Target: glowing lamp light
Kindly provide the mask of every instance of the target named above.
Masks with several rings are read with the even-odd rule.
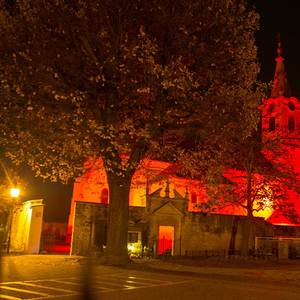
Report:
[[[11,197],[16,198],[18,198],[20,194],[20,189],[18,188],[12,188],[11,187],[10,192]]]
[[[127,247],[129,251],[134,251],[135,250],[135,246],[131,244],[130,243]]]

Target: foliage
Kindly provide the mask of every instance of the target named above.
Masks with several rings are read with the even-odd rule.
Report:
[[[13,150],[8,153],[15,162],[27,161],[39,176],[65,180],[78,174],[86,157],[104,157],[107,170],[112,170],[118,174],[131,173],[142,158],[147,155],[175,160],[179,153],[184,157],[187,153],[178,150],[187,144],[186,136],[193,126],[193,134],[188,138],[196,140],[194,145],[207,162],[216,151],[216,145],[221,151],[224,140],[237,131],[246,136],[256,121],[257,113],[255,109],[260,95],[255,88],[255,81],[258,70],[253,34],[257,26],[257,16],[253,11],[245,9],[245,3],[227,0],[219,1],[208,0],[195,3],[191,1],[146,1],[107,1],[17,1],[16,7],[1,11],[1,95],[6,103],[3,107],[7,113],[6,117],[12,120],[12,110],[17,120],[3,129]],[[120,157],[123,152],[129,157],[121,162]]]
[[[279,213],[281,219],[288,220],[292,224],[299,222],[299,217],[295,208],[295,204],[292,199],[297,191],[298,181],[296,172],[293,166],[290,162],[290,151],[282,142],[282,138],[274,139],[264,139],[263,145],[258,135],[253,135],[241,142],[237,148],[233,149],[232,154],[226,161],[228,164],[228,168],[222,177],[208,185],[209,200],[198,207],[201,209],[210,212],[224,209],[228,206],[231,208],[240,208],[239,210],[242,215],[246,215],[246,220],[243,233],[242,248],[242,255],[248,255],[251,248],[253,247],[251,233],[255,224],[254,216],[262,216],[266,218],[270,217],[274,213]]]
[[[200,171],[207,170],[207,165],[218,165],[233,136],[247,137],[257,123],[257,103],[261,97],[261,88],[256,82],[258,70],[254,33],[258,26],[258,15],[246,6],[246,1],[228,0],[181,1],[161,0],[90,0],[16,1],[15,5],[7,5],[5,0],[1,0],[0,21],[0,58],[1,106],[0,144],[14,163],[27,162],[39,177],[66,181],[82,172],[85,158],[92,161],[99,157],[103,159],[110,188],[110,214],[110,222],[117,222],[118,216],[120,224],[108,224],[123,236],[115,235],[115,240],[119,239],[123,250],[126,232],[126,209],[130,180],[141,160],[147,157],[166,159],[170,161],[181,159],[186,169]]]
[[[288,202],[288,190],[296,189],[297,185],[297,175],[293,167],[289,162],[289,153],[285,147],[280,144],[280,140],[262,144],[258,137],[253,136],[244,140],[227,161],[229,169],[225,171],[224,176],[209,186],[209,193],[212,199],[204,205],[209,210],[228,205],[239,206],[243,208],[247,216],[252,217],[255,213],[267,210],[274,210],[279,209],[289,217],[296,218],[295,211],[292,210],[292,204]]]

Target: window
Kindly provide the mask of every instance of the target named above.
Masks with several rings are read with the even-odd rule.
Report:
[[[295,130],[295,121],[293,117],[291,115],[288,119],[288,130],[291,132]]]
[[[274,103],[270,104],[270,105],[268,109],[268,112],[271,113],[273,112],[275,108],[275,104]]]
[[[191,195],[191,202],[192,204],[196,204],[197,202],[197,195],[194,191]]]
[[[274,116],[273,118],[272,116],[269,120],[269,131],[274,131],[276,127],[276,124]]]
[[[291,111],[294,111],[295,110],[295,106],[292,102],[288,102],[288,106]]]
[[[103,246],[106,245],[107,239],[107,226],[106,221],[101,220],[97,220],[95,224],[94,231],[94,242],[97,247],[99,247],[99,249],[103,249]]]
[[[128,235],[128,243],[137,243],[139,239],[138,238],[139,235],[138,232],[129,232]]]
[[[101,203],[107,204],[108,202],[108,190],[109,189],[106,188],[102,189],[101,194]]]

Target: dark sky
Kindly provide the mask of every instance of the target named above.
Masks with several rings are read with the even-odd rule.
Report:
[[[255,6],[261,17],[260,22],[260,29],[256,36],[258,49],[259,59],[261,66],[261,70],[260,79],[266,82],[273,80],[275,67],[276,47],[276,38],[278,33],[280,33],[282,42],[283,54],[286,60],[285,64],[292,93],[293,96],[300,96],[300,19],[298,16],[300,11],[298,7],[300,6],[299,0],[290,0],[286,1],[280,0],[247,0],[250,4]],[[54,184],[45,184],[39,179],[35,179],[30,176],[25,176],[31,179],[28,185],[26,196],[27,199],[32,199],[43,198],[46,204],[45,211],[45,221],[67,221],[72,191],[72,184],[67,186],[58,183]]]
[[[35,199],[43,199],[45,204],[44,211],[44,221],[49,222],[66,222],[68,218],[71,200],[73,183],[67,185],[59,183],[50,183],[39,178],[35,178],[32,172],[26,168],[26,169],[21,176],[25,180],[27,185],[24,192],[24,199],[28,200]]]
[[[267,82],[273,79],[275,69],[276,43],[278,33],[280,33],[282,43],[283,53],[289,83],[291,90],[293,96],[300,96],[300,12],[300,0],[290,0],[286,1],[280,0],[248,0],[249,3],[255,6],[261,17],[260,22],[260,29],[256,36],[258,49],[259,58],[261,65],[261,70],[260,79]]]

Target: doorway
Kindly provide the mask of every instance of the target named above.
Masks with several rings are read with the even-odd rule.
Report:
[[[158,245],[158,255],[173,255],[174,241],[174,226],[159,226]]]

